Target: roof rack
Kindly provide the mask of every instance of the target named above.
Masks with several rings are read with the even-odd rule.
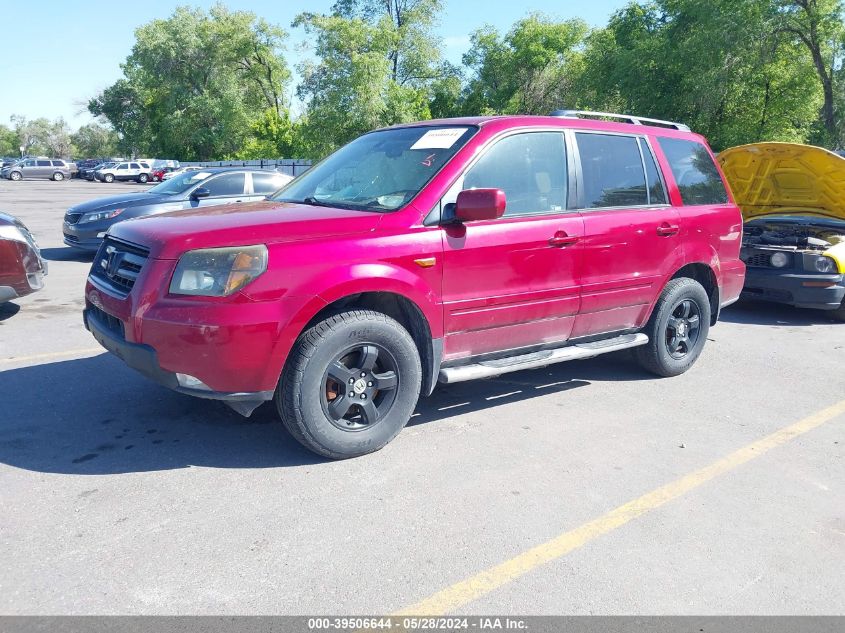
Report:
[[[551,116],[566,118],[579,118],[586,117],[603,118],[620,119],[631,123],[635,125],[655,125],[667,127],[687,132],[691,131],[687,125],[680,123],[662,120],[644,117],[613,113],[578,110],[569,110],[563,109],[552,112]]]

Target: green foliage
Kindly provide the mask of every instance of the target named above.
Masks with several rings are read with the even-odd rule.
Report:
[[[8,126],[0,124],[0,156],[8,156],[15,157],[19,155],[19,146],[18,135],[11,129]]]
[[[35,119],[31,121],[20,115],[13,115],[11,118],[17,142],[17,146],[12,154],[17,154],[20,146],[24,148],[24,154],[45,155],[53,157],[70,157],[72,149],[69,127],[65,120],[61,117],[51,121],[43,117]]]
[[[177,157],[188,160],[211,159],[236,153],[244,146],[251,128],[269,107],[280,115],[284,107],[284,88],[291,76],[281,52],[286,32],[247,12],[233,12],[218,4],[208,12],[180,6],[167,20],[155,20],[136,30],[136,43],[122,67],[125,76],[88,103],[90,113],[107,117],[121,138],[123,147],[135,153]]]
[[[95,122],[80,127],[71,137],[76,156],[85,158],[90,157],[106,157],[118,155],[118,138],[115,130]]]
[[[435,117],[521,113],[542,114],[564,107],[614,111],[682,121],[707,136],[716,149],[759,140],[809,141],[834,147],[845,141],[845,86],[843,0],[648,0],[632,2],[615,13],[604,28],[591,29],[581,20],[558,21],[541,14],[528,14],[503,35],[488,25],[474,31],[460,67],[441,59],[442,44],[435,32],[444,0],[336,0],[329,14],[301,13],[292,26],[305,30],[315,55],[299,66],[301,114],[293,118],[289,109],[290,74],[283,55],[285,32],[250,13],[216,6],[209,11],[180,7],[167,20],[155,20],[137,30],[135,46],[123,66],[124,76],[90,102],[89,111],[108,120],[115,132],[107,140],[88,128],[73,137],[78,146],[87,150],[117,142],[117,151],[186,159],[285,157],[319,158],[366,131],[383,126]],[[31,151],[47,152],[47,138],[54,147],[62,131],[45,131],[50,122],[38,120],[21,125],[13,121],[16,136]]]
[[[807,138],[821,105],[821,92],[812,72],[812,63],[806,52],[778,28],[777,13],[770,0],[709,0],[706,4],[695,0],[662,0],[650,3],[632,3],[612,16],[606,29],[590,35],[585,56],[586,71],[581,81],[582,101],[594,108],[630,112],[646,116],[684,121],[706,136],[716,149],[759,140],[801,141]]]
[[[371,129],[388,125],[430,118],[433,95],[439,90],[438,110],[442,112],[448,108],[442,97],[454,89],[454,68],[440,60],[438,41],[432,32],[440,6],[439,0],[390,0],[386,2],[363,0],[343,0],[336,4],[332,15],[301,14],[294,23],[315,39],[316,62],[305,62],[300,69],[304,79],[297,92],[307,103],[307,120],[304,124],[314,152],[319,156]]]
[[[463,63],[475,72],[465,90],[463,110],[468,113],[504,113],[548,114],[552,110],[576,103],[577,99],[574,88],[578,78],[583,72],[583,55],[581,47],[588,32],[586,23],[578,19],[556,22],[540,14],[533,14],[516,23],[509,33],[502,38],[491,26],[473,32],[471,50],[464,56]]]

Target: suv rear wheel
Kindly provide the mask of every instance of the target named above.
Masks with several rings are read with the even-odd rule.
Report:
[[[145,184],[148,180],[148,175],[145,173],[143,173],[138,176],[138,182],[142,184]]]
[[[695,362],[703,349],[709,330],[711,314],[709,298],[703,286],[692,278],[677,278],[671,280],[665,287],[643,332],[649,336],[649,344],[633,349],[637,360],[647,370],[660,376],[668,377],[680,375],[689,369]]]
[[[299,338],[291,353],[275,394],[277,410],[287,430],[303,445],[317,454],[334,459],[351,458],[379,450],[398,434],[410,419],[419,397],[422,373],[418,351],[409,333],[395,320],[381,313],[363,310],[352,310],[331,316],[309,328]]]

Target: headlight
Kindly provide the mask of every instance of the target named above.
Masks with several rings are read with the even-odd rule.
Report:
[[[786,253],[782,252],[776,252],[771,256],[770,261],[773,267],[782,268],[788,265],[790,260],[790,256]]]
[[[170,285],[169,292],[174,294],[208,296],[228,296],[244,287],[266,271],[267,267],[268,253],[265,245],[204,249],[186,252],[179,260]]]
[[[126,209],[122,208],[87,214],[83,215],[78,222],[79,224],[111,219],[122,213]]]
[[[813,264],[816,271],[820,273],[833,273],[837,272],[837,267],[836,263],[832,258],[825,256],[820,256],[815,258]]]

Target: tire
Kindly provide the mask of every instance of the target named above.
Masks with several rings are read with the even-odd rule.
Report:
[[[832,315],[833,319],[841,322],[845,322],[845,298],[839,308],[832,311]]]
[[[114,180],[114,175],[110,174],[105,174],[102,178],[105,183],[112,183]]]
[[[147,174],[141,173],[138,177],[138,182],[141,184],[145,184],[148,180],[149,179]]]
[[[52,180],[57,182],[65,180],[64,179],[64,175],[60,172],[55,172],[52,177]]]
[[[685,372],[696,362],[705,344],[709,330],[711,314],[709,297],[701,284],[690,278],[677,278],[669,281],[663,291],[643,332],[649,336],[649,343],[633,349],[636,359],[644,369],[659,376],[668,377],[676,376]]]
[[[419,353],[409,333],[394,319],[375,311],[355,310],[335,314],[314,325],[300,335],[288,359],[275,394],[276,407],[284,425],[293,437],[311,451],[332,459],[345,459],[377,451],[390,442],[406,425],[418,401],[422,379]],[[385,384],[379,390],[379,379]]]
[[[9,176],[10,180],[14,181],[18,181],[22,180],[22,175],[20,172],[14,171],[12,172],[11,172]]]

